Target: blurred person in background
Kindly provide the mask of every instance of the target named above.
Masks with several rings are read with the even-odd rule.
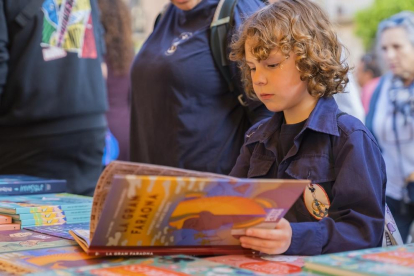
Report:
[[[215,63],[210,45],[210,28],[219,0],[171,0],[171,4],[167,7],[153,31],[134,60],[131,71],[132,90],[131,133],[131,161],[171,166],[196,170],[228,174],[235,163],[244,139],[244,134],[250,126],[261,119],[272,115],[261,102],[249,102],[247,107],[242,106],[237,96],[244,94],[239,71],[235,62],[230,63],[231,78],[234,83],[234,91],[230,91],[228,84]],[[238,28],[244,18],[265,5],[260,0],[239,0],[234,9],[234,20],[227,35],[227,44],[229,44],[232,33]]]
[[[105,59],[107,72],[106,73],[106,80],[108,97],[109,109],[106,114],[108,122],[109,129],[116,139],[119,146],[119,154],[117,159],[126,161],[129,160],[130,110],[130,84],[129,71],[134,55],[131,18],[130,12],[123,0],[98,0],[99,7],[101,11],[101,22],[105,30],[105,38],[106,52]]]
[[[402,237],[406,242],[411,224],[414,220],[414,100],[414,13],[406,11],[397,14],[381,22],[378,28],[377,36],[379,40],[379,46],[383,57],[391,72],[383,76],[372,96],[366,123],[376,137],[381,148],[386,165],[387,177],[386,201],[394,217]]]
[[[373,93],[378,84],[381,74],[381,70],[377,61],[376,56],[372,53],[368,53],[363,55],[356,69],[356,78],[359,85],[361,89],[361,98],[365,113],[368,113],[369,105],[370,100]]]
[[[107,107],[106,90],[101,68],[103,49],[103,34],[96,0],[68,0],[64,2],[55,0],[2,0],[0,4],[0,174],[25,174],[49,178],[67,179],[68,193],[92,195],[101,171],[101,165],[107,125],[105,115]]]

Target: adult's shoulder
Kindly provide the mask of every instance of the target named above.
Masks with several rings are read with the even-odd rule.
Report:
[[[235,16],[234,16],[236,21],[239,19],[244,20],[244,19],[265,6],[265,5],[262,1],[258,0],[238,0],[237,4],[234,11]]]

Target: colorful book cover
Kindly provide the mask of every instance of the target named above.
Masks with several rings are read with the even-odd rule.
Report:
[[[16,220],[37,219],[37,220],[42,219],[47,219],[58,218],[63,217],[70,218],[89,216],[90,218],[90,210],[81,209],[81,210],[64,211],[56,212],[31,213],[25,214],[14,214],[6,215]],[[1,219],[1,214],[0,217]]]
[[[62,217],[52,218],[44,219],[46,218],[35,219],[15,220],[14,219],[14,223],[20,224],[22,227],[39,226],[56,225],[65,224],[82,223],[89,222],[90,218],[90,214],[85,216],[79,217],[68,217],[70,218]]]
[[[63,239],[46,235],[44,234],[23,230],[14,230],[10,231],[0,231],[0,253],[13,252],[35,249],[49,248],[74,245],[77,243]]]
[[[305,268],[311,272],[322,273],[333,275],[407,275],[413,275],[414,269],[414,244],[407,244],[407,245],[376,248],[354,251],[317,256],[305,259]]]
[[[243,235],[246,228],[253,227],[267,228],[272,229],[302,193],[309,181],[305,180],[226,179],[183,177],[142,176],[116,176],[107,197],[99,222],[94,234],[89,234],[89,242],[85,240],[86,233],[78,233],[71,231],[75,239],[88,254],[119,255],[188,254],[195,255],[228,254],[239,254],[252,252],[241,247],[238,238]]]
[[[243,275],[241,276],[267,275],[261,273],[234,267],[193,257],[182,255],[176,255],[174,256],[169,256],[150,258],[133,259],[119,263],[108,263],[90,266],[60,270],[51,270],[38,273],[28,274],[32,276],[59,276],[63,275],[67,276],[74,275],[82,275],[86,276],[91,275],[139,275],[154,276],[158,275],[169,276],[183,276],[187,275],[206,276],[218,275],[222,276]]]
[[[15,196],[0,196],[0,213],[13,214],[41,213],[42,212],[57,212],[73,210],[90,210],[92,205],[92,197],[83,196],[64,193],[59,194],[41,194],[37,195]]]
[[[225,255],[221,256],[218,256],[206,258],[207,260],[224,264],[236,267],[250,270],[267,274],[274,275],[290,275],[294,273],[300,273],[304,264],[304,257],[302,256],[267,255],[261,256],[259,255]]]
[[[74,239],[69,233],[70,230],[75,231],[89,231],[90,226],[89,222],[85,223],[65,224],[61,225],[43,226],[28,227],[24,227],[24,229],[35,232],[40,233],[46,234],[51,236],[58,237],[70,240],[74,240]]]
[[[125,261],[125,258],[99,258],[95,256],[90,256],[83,252],[81,248],[77,246],[66,246],[64,247],[50,248],[12,252],[0,254],[0,274],[5,273],[15,275],[21,275],[55,269],[63,269],[75,267],[89,266],[97,264],[114,263]]]
[[[0,175],[0,196],[9,195],[19,195],[34,194],[57,193],[61,193],[66,192],[66,180],[50,179],[44,178],[25,175]]]

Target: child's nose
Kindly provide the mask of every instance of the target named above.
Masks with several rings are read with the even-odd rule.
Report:
[[[252,81],[254,85],[262,85],[266,84],[267,81],[265,75],[259,71],[257,68],[252,77]]]

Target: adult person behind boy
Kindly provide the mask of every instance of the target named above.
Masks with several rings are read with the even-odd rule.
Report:
[[[313,255],[381,246],[383,237],[386,175],[384,162],[379,148],[372,135],[359,120],[340,111],[332,95],[343,91],[347,80],[348,66],[341,61],[342,47],[328,19],[319,6],[307,0],[280,0],[248,18],[242,27],[238,40],[232,46],[232,59],[240,61],[247,94],[262,101],[275,115],[271,118],[261,122],[249,130],[237,162],[230,175],[238,177],[258,178],[309,179],[312,183],[279,223],[276,229],[246,229],[246,235],[240,239],[242,246],[270,254]]]
[[[43,177],[67,179],[69,193],[92,195],[101,170],[101,163],[105,139],[106,122],[105,113],[107,107],[105,85],[101,70],[102,54],[102,32],[99,21],[98,7],[95,0],[60,1],[50,0],[2,0],[0,6],[0,174],[27,174]]]
[[[247,108],[243,107],[236,96],[244,93],[235,62],[230,65],[235,91],[230,91],[229,87],[214,61],[210,44],[210,28],[219,0],[171,0],[172,4],[166,10],[154,30],[136,57],[131,69],[132,91],[131,148],[131,161],[157,164],[196,170],[228,174],[235,163],[239,150],[243,143],[244,134],[253,123],[272,114],[259,102],[250,102]],[[264,5],[260,0],[239,0],[235,6],[233,28],[229,31],[228,38],[241,23],[242,19]]]
[[[410,188],[414,188],[414,12],[405,11],[383,20],[379,25],[377,33],[381,54],[391,71],[383,76],[372,96],[366,123],[368,128],[372,131],[381,147],[385,162],[388,176],[386,195],[387,204],[393,215],[401,234],[403,241],[406,242],[409,234],[410,227],[414,220],[414,190],[408,194]]]
[[[362,56],[359,63],[357,67],[356,74],[357,81],[361,89],[361,99],[365,112],[368,113],[370,100],[373,93],[378,84],[381,74],[381,70],[379,66],[375,55],[371,53],[367,53]]]

